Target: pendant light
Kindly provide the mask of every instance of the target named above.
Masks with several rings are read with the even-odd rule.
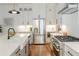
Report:
[[[13,9],[8,11],[8,13],[13,14],[20,14],[20,12],[16,10],[15,9],[15,4],[13,4]]]

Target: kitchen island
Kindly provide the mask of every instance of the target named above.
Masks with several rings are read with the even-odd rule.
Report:
[[[28,33],[21,33],[21,34],[20,33],[17,34],[14,37],[12,37],[10,39],[7,39],[7,35],[6,36],[2,36],[0,37],[0,56],[11,56],[11,55],[13,56],[14,55],[16,56],[19,50],[23,49],[25,45],[28,44],[28,36],[32,35]],[[14,53],[16,53],[14,54]],[[16,55],[15,54],[16,54]],[[19,55],[20,55],[20,54]]]

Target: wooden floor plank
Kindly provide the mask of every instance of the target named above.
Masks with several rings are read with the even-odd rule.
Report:
[[[51,56],[51,52],[49,48],[48,50],[49,46],[48,48],[47,44],[43,45],[32,45],[32,47],[30,51],[31,52],[30,55],[33,56]]]

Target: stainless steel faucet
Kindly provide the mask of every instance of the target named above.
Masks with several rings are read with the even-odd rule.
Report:
[[[8,39],[11,39],[9,38],[15,35],[12,35],[16,33],[15,32],[14,28],[9,28],[8,31]],[[13,34],[10,33],[10,30],[13,30]]]

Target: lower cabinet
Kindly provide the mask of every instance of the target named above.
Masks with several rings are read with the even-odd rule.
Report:
[[[21,55],[20,52],[20,48],[17,48],[16,51],[15,51],[10,55],[13,56],[20,56]]]
[[[33,37],[31,36],[28,37],[28,42],[26,42],[26,44],[21,50],[20,47],[16,49],[17,50],[10,55],[12,56],[28,56],[30,53],[31,45],[33,42]]]
[[[24,47],[24,48],[20,50],[20,56],[26,56],[26,47]]]
[[[20,49],[20,47],[16,49],[17,50],[10,55],[13,56],[28,56],[28,44],[27,44],[22,48],[24,49]]]
[[[63,56],[79,56],[79,54],[68,46],[65,45],[64,49],[64,53]]]
[[[28,46],[27,44],[28,49],[27,47],[28,53],[27,51],[29,57],[31,53],[31,49],[33,42],[33,35],[30,35],[28,38]]]
[[[23,47],[24,48],[20,50],[20,56],[28,56],[28,44],[27,44]]]

